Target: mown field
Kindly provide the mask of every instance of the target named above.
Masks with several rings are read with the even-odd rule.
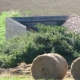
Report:
[[[35,0],[37,1],[33,0],[22,0],[24,1],[20,0],[22,1],[18,0],[5,0],[7,1],[3,0],[0,0],[0,13],[4,11],[9,11],[13,9],[14,10],[21,10],[19,11],[29,10],[33,12],[32,16],[33,15],[37,16],[40,15],[66,15],[75,14],[80,15],[80,0]]]

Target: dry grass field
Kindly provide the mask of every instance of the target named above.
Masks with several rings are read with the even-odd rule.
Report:
[[[0,13],[3,11],[8,11],[13,9],[14,10],[21,10],[19,11],[29,10],[33,12],[32,16],[33,15],[37,16],[40,15],[68,15],[75,14],[80,15],[80,0],[0,0]]]
[[[6,77],[6,78],[9,78],[7,80],[12,80],[12,78],[17,78],[17,77],[19,78],[22,77],[25,78],[25,79],[21,79],[21,80],[25,80],[26,79],[26,80],[34,80],[31,74],[31,64],[25,64],[25,63],[21,63],[21,64],[14,68],[4,69],[4,68],[0,68],[0,80],[2,79],[2,80],[6,80],[5,78]],[[68,70],[64,78],[63,78],[63,80],[74,80],[74,78],[72,77],[70,70]],[[13,80],[17,80],[17,79],[13,79]],[[27,79],[28,78],[28,79]]]

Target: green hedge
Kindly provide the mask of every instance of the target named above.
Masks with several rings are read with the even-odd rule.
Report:
[[[46,53],[46,54],[49,53],[54,52],[52,53],[57,53],[63,56],[64,57],[65,57],[69,64],[76,58],[79,57],[80,49],[79,51],[80,47],[80,34],[68,32],[66,28],[65,27],[57,26],[46,26],[42,24],[39,24],[35,27],[39,28],[39,31],[35,33],[33,33],[29,32],[25,34],[26,35],[20,37],[16,36],[3,44],[3,45],[0,46],[0,66],[3,67],[13,67],[17,66],[20,62],[32,63],[33,59],[39,55]]]

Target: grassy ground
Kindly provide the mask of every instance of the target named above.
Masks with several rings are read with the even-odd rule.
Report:
[[[35,80],[33,78],[29,76],[19,75],[6,75],[8,76],[3,75],[1,77],[0,75],[0,80]]]
[[[5,75],[1,76],[0,75],[0,80],[34,80],[31,76],[23,75],[10,75],[4,76]],[[65,78],[62,80],[75,80],[72,78]],[[51,79],[49,80],[53,80],[55,79]],[[40,79],[43,80],[45,79]]]

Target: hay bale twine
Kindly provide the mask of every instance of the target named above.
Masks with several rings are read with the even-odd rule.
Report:
[[[67,62],[61,55],[52,53],[48,53],[50,54],[46,54],[40,55],[34,59],[32,64],[31,69],[32,75],[34,79],[44,79],[42,78],[47,79],[53,78],[58,79],[63,79],[66,74],[68,67]]]
[[[71,67],[71,73],[72,75],[75,80],[80,80],[80,57],[76,59],[72,62]]]

